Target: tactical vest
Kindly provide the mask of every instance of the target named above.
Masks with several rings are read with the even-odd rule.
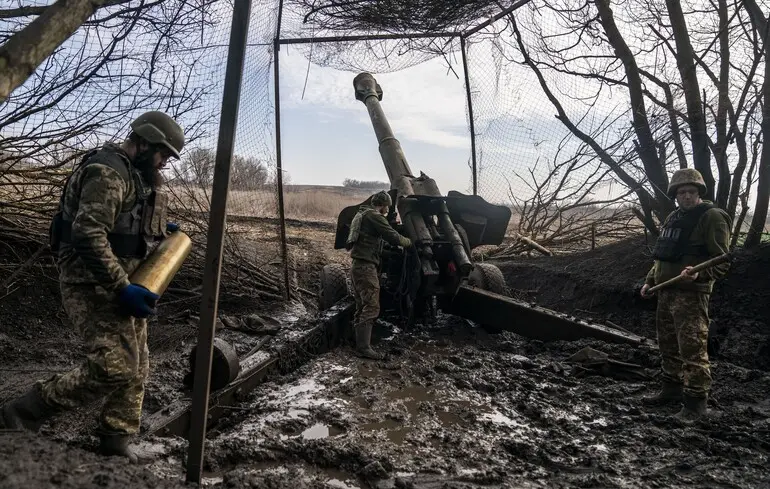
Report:
[[[694,229],[705,212],[715,207],[713,204],[703,203],[684,213],[680,208],[670,216],[664,223],[652,253],[654,259],[669,262],[678,262],[684,255],[705,256],[709,253],[703,245],[695,246],[690,243],[690,238]]]
[[[59,206],[50,226],[49,233],[51,251],[58,255],[61,243],[71,244],[72,225],[74,217],[66,212],[64,202],[70,178],[84,166],[95,163],[103,164],[117,171],[126,183],[132,181],[135,189],[135,200],[128,210],[121,210],[112,229],[107,236],[113,255],[122,258],[144,258],[147,254],[150,243],[163,236],[167,222],[167,196],[154,190],[145,183],[138,172],[130,169],[127,163],[117,152],[102,148],[87,153],[65,183],[60,199]]]
[[[354,217],[352,221],[350,226],[350,230],[346,244],[346,248],[349,252],[358,240],[360,235],[360,230],[362,222],[364,215],[370,212],[375,212],[375,210],[370,208],[366,208],[358,211]]]
[[[358,211],[350,224],[350,231],[348,234],[348,240],[345,247],[348,251],[352,250],[354,245],[358,242],[358,239],[361,235],[361,224],[364,220],[364,216],[371,212],[377,212],[377,210],[370,207],[364,207]]]

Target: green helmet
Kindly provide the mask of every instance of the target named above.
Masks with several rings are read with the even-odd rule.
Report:
[[[381,191],[376,194],[372,197],[371,204],[375,207],[383,206],[387,205],[389,208],[392,204],[392,200],[389,194],[385,191]]]
[[[141,115],[131,123],[131,127],[134,133],[135,133],[152,144],[158,144],[163,145],[168,148],[178,160],[185,143],[185,139],[183,130],[177,122],[165,113],[158,111],[150,111]]]
[[[667,192],[671,198],[675,198],[678,187],[685,185],[693,185],[697,187],[701,196],[705,195],[707,191],[707,188],[704,180],[701,174],[697,169],[685,168],[676,171],[673,175],[670,181]]]

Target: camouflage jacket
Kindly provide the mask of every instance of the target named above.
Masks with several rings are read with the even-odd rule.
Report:
[[[683,255],[679,260],[671,262],[656,260],[647,275],[645,283],[651,286],[659,284],[680,274],[686,266],[693,266],[712,258],[728,252],[729,248],[731,222],[728,215],[721,209],[715,207],[708,210],[701,216],[690,235],[689,250],[703,250],[697,255],[692,251]],[[706,293],[711,293],[716,280],[724,277],[729,269],[729,263],[724,263],[700,272],[695,281],[689,283],[681,282],[671,287],[683,290],[694,290]],[[681,211],[677,210],[666,218],[666,223],[675,213]]]
[[[405,247],[410,245],[411,241],[407,238],[402,236],[390,226],[386,218],[373,208],[368,206],[361,206],[355,219],[360,219],[360,224],[358,237],[352,245],[351,256],[353,259],[366,261],[379,266],[381,259],[381,249],[383,240],[394,246],[400,246]]]
[[[71,222],[71,232],[70,243],[61,243],[58,262],[60,282],[70,284],[97,284],[109,291],[115,291],[129,284],[129,276],[143,262],[141,257],[117,257],[110,246],[108,235],[114,228],[119,214],[130,210],[137,200],[137,191],[148,193],[149,189],[138,170],[133,167],[127,155],[119,146],[108,143],[101,149],[116,153],[125,163],[131,178],[125,178],[115,169],[98,161],[79,166],[73,173],[66,186],[62,200],[62,211]],[[137,185],[143,185],[142,189],[137,189]]]

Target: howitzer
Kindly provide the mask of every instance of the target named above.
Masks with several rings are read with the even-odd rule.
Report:
[[[393,204],[387,217],[395,229],[413,241],[416,253],[405,253],[399,250],[384,249],[382,268],[387,278],[382,285],[382,309],[399,309],[411,318],[420,313],[434,312],[451,301],[460,285],[467,280],[492,292],[503,293],[504,285],[502,273],[490,264],[473,265],[470,251],[478,245],[496,245],[502,242],[512,213],[508,207],[490,204],[478,196],[452,192],[445,196],[441,194],[434,179],[421,172],[419,176],[414,176],[399,142],[395,137],[380,103],[384,92],[370,73],[360,73],[354,80],[355,98],[366,105],[379,146],[380,154],[390,182],[390,193]],[[348,236],[350,223],[361,205],[369,204],[371,197],[361,204],[346,208],[339,214],[334,248],[344,248]],[[340,282],[341,269],[329,265],[323,276],[329,282]]]
[[[379,145],[380,154],[388,175],[392,204],[387,219],[398,232],[410,238],[415,244],[415,252],[385,248],[382,255],[381,310],[396,310],[411,324],[416,320],[434,315],[438,309],[478,322],[492,331],[506,330],[541,340],[573,340],[588,336],[608,341],[633,344],[652,343],[646,338],[600,325],[579,321],[562,314],[512,299],[505,295],[505,281],[500,269],[490,263],[473,263],[471,250],[480,245],[499,245],[503,241],[511,216],[510,207],[489,203],[479,196],[450,191],[446,196],[442,196],[435,181],[423,173],[415,177],[380,105],[384,92],[370,73],[361,73],[354,78],[355,98],[366,105]],[[341,265],[331,264],[324,267],[321,274],[320,306],[323,310],[330,307],[349,292],[345,270]],[[338,218],[334,249],[345,249],[351,223],[361,205],[370,205],[371,195],[365,202],[343,209]]]

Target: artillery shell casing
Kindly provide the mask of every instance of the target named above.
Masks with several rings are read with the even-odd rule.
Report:
[[[192,250],[192,241],[186,234],[180,231],[175,231],[165,238],[132,275],[130,281],[135,284],[140,285],[158,295],[162,295]]]

